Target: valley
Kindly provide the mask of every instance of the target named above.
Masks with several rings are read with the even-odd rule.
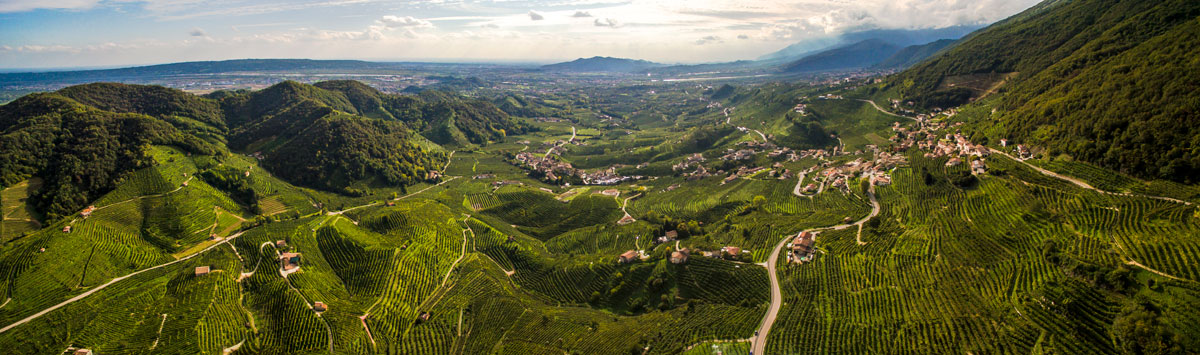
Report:
[[[1196,176],[1195,77],[1200,5],[1179,1],[1072,0],[1047,2],[989,26],[846,34],[830,47],[796,56],[793,46],[754,61],[684,65],[598,56],[545,65],[524,65],[249,59],[41,73],[0,73],[0,91],[17,94],[0,109],[0,348],[11,354],[724,354],[937,353],[1186,354],[1200,348],[1200,197]],[[618,28],[618,22],[596,18],[585,25]],[[434,28],[408,17],[417,30]]]

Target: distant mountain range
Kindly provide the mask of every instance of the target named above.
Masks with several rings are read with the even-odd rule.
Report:
[[[983,27],[982,25],[964,25],[932,29],[881,29],[852,32],[829,38],[817,38],[803,40],[790,45],[778,51],[761,56],[757,60],[764,61],[788,62],[831,49],[845,46],[871,39],[879,40],[902,47],[925,44],[943,39],[956,39],[961,38]]]
[[[657,68],[665,67],[668,65],[642,60],[596,56],[591,58],[582,58],[567,62],[546,65],[541,67],[543,70],[552,71],[583,72],[634,72]]]

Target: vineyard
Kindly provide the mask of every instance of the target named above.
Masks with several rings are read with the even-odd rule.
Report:
[[[801,353],[858,352],[953,353],[1026,352],[1052,350],[1067,353],[1120,353],[1112,339],[1124,336],[1111,326],[1130,316],[1132,304],[1147,303],[1158,309],[1163,322],[1191,322],[1198,309],[1194,300],[1200,296],[1193,259],[1200,241],[1200,225],[1191,206],[1151,199],[1105,195],[1042,179],[1023,181],[1038,174],[1011,161],[1003,164],[1008,175],[984,178],[977,189],[961,190],[938,178],[931,186],[917,172],[931,172],[935,177],[945,174],[942,162],[913,157],[913,166],[895,171],[895,185],[877,190],[883,205],[880,215],[865,227],[862,238],[867,244],[857,245],[853,229],[821,233],[822,256],[809,265],[782,267],[784,306],[768,343],[768,352]],[[1172,277],[1136,273],[1127,265],[1136,262]],[[1184,331],[1200,332],[1192,326]]]

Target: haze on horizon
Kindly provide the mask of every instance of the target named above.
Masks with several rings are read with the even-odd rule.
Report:
[[[734,1],[702,0],[475,0],[419,0],[401,1],[351,0],[0,0],[0,68],[42,68],[115,66],[245,58],[355,59],[389,61],[520,61],[544,63],[594,56],[626,57],[670,63],[694,63],[753,59],[799,41],[830,38],[846,32],[873,29],[912,29],[987,24],[1003,19],[1036,4],[1038,0],[778,0]]]

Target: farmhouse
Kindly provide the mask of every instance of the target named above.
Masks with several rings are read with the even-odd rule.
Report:
[[[290,253],[282,253],[279,257],[280,264],[282,269],[288,271],[293,270],[299,268],[301,260],[301,253],[288,252]]]
[[[201,276],[206,275],[211,272],[210,271],[210,266],[198,266],[197,268],[196,266],[194,272],[195,276]]]
[[[327,305],[322,302],[318,301],[313,303],[313,309],[317,312],[325,312],[327,309]]]
[[[79,349],[75,350],[74,355],[91,355],[95,354],[89,349],[83,348],[85,349]]]
[[[635,220],[632,216],[628,215],[626,215],[620,219],[617,223],[619,224],[617,225],[626,225],[634,222]]]
[[[813,247],[815,234],[805,231],[798,234],[793,240],[790,246],[790,253],[789,258],[792,262],[797,263],[807,261],[809,260],[814,250]]]
[[[634,261],[638,259],[638,252],[634,250],[628,250],[628,251],[620,255],[618,261],[621,263],[629,263]]]
[[[669,260],[673,264],[683,264],[687,262],[690,253],[688,249],[685,248],[678,251],[672,252]]]
[[[735,257],[741,254],[742,251],[740,247],[732,246],[727,246],[723,248],[722,249],[723,255],[728,256],[733,256]]]
[[[431,316],[429,312],[421,312],[418,317],[419,320],[422,321],[427,321],[429,320]]]
[[[94,205],[89,205],[79,213],[85,219],[89,217],[96,208]]]
[[[72,230],[72,226],[68,225],[63,227],[62,232],[66,233],[70,233]]]
[[[281,249],[286,248],[287,246],[287,244],[285,240],[276,240],[274,244],[276,248]]]

